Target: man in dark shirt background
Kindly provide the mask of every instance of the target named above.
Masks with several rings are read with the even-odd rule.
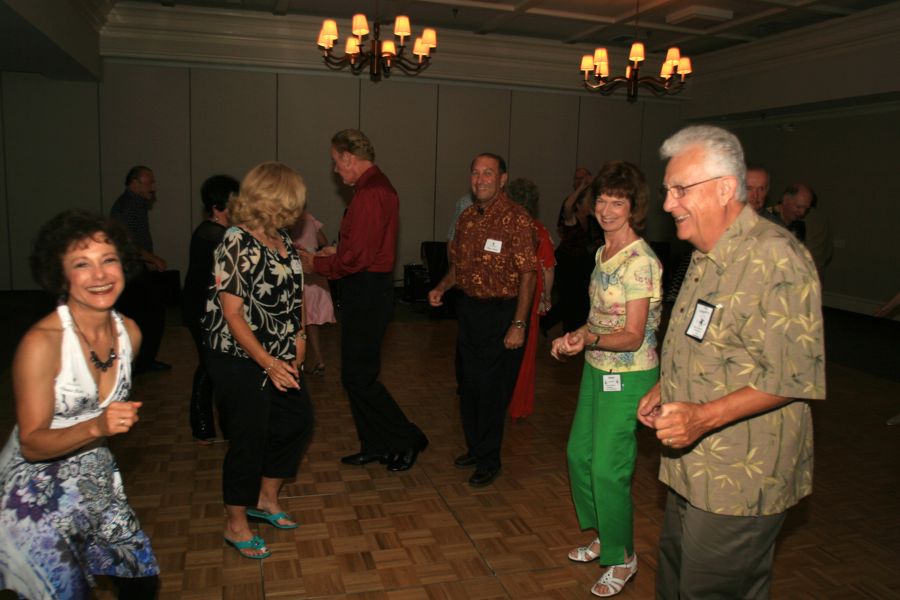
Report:
[[[156,360],[165,325],[166,297],[166,285],[162,274],[167,268],[166,261],[154,253],[148,213],[156,201],[156,184],[153,171],[145,166],[139,165],[131,168],[125,178],[125,189],[113,205],[109,216],[123,224],[132,236],[139,250],[144,269],[128,283],[116,306],[122,313],[134,319],[141,330],[143,338],[141,349],[134,363],[134,372],[138,373],[172,369],[169,364]]]
[[[331,144],[331,156],[335,171],[346,185],[354,187],[354,195],[341,223],[338,246],[326,248],[315,255],[301,251],[304,269],[341,281],[342,314],[341,339],[341,381],[347,391],[360,443],[360,452],[341,458],[343,464],[362,465],[378,461],[392,471],[405,471],[413,466],[419,453],[429,444],[427,438],[417,426],[410,422],[384,385],[378,381],[382,341],[393,310],[393,276],[399,220],[399,197],[389,180],[374,163],[375,153],[370,141],[360,130],[348,129],[334,134]]]

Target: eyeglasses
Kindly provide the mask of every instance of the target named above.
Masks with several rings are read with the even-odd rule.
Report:
[[[678,185],[670,186],[662,185],[659,187],[659,191],[663,198],[666,198],[668,194],[671,194],[674,199],[678,200],[684,197],[688,189],[702,184],[711,181],[724,177],[725,176],[717,176],[685,186]]]

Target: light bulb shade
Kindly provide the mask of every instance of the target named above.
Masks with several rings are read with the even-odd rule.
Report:
[[[673,66],[671,62],[667,60],[662,65],[660,73],[660,77],[664,79],[669,78],[672,74],[673,70]]]
[[[681,57],[678,64],[678,73],[681,75],[686,75],[691,73],[692,71],[691,59],[688,57]]]
[[[436,48],[437,44],[436,37],[436,33],[435,29],[431,28],[427,28],[423,31],[422,40],[424,45],[430,48]]]
[[[609,76],[609,69],[608,62],[602,62],[597,65],[596,72],[600,77],[605,78]]]
[[[608,63],[608,56],[606,48],[597,48],[595,50],[593,60],[595,64],[603,63],[604,62]]]
[[[640,62],[645,59],[644,46],[641,42],[634,42],[631,47],[629,55],[629,60],[635,62]]]
[[[398,15],[395,20],[394,35],[399,37],[402,39],[411,35],[411,29],[409,17],[404,15]]]
[[[345,46],[345,54],[350,55],[354,55],[360,53],[359,44],[359,38],[351,36],[347,38]]]
[[[415,40],[413,52],[414,55],[422,57],[426,57],[429,56],[430,50],[429,46],[424,45],[423,41],[421,37],[420,37]]]
[[[392,57],[396,55],[396,51],[395,44],[393,40],[387,40],[382,42],[381,49],[381,56],[386,57]]]
[[[676,47],[672,47],[667,50],[667,53],[665,63],[669,64],[673,66],[677,65],[680,59],[680,49]]]
[[[581,62],[580,70],[586,73],[594,70],[594,61],[592,55],[583,55]]]
[[[323,23],[322,29],[320,34],[320,38],[333,41],[338,39],[338,31],[336,21],[331,19],[326,19]]]
[[[369,31],[367,20],[365,14],[358,13],[353,16],[352,21],[352,33],[360,37],[367,35]]]
[[[317,45],[325,50],[331,49],[333,46],[333,39],[329,38],[324,35],[324,30],[320,30],[319,36],[317,40]]]

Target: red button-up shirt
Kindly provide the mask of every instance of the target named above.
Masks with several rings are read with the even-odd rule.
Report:
[[[372,166],[360,176],[355,185],[354,195],[341,223],[339,244],[335,255],[314,258],[314,271],[331,279],[336,279],[361,271],[385,273],[393,271],[396,256],[399,216],[399,197],[394,187],[377,166]]]

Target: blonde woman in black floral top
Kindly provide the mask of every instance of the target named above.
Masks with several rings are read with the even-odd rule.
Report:
[[[265,522],[281,530],[298,527],[280,507],[278,495],[285,479],[294,477],[312,431],[314,413],[299,369],[306,351],[302,298],[303,280],[301,263],[284,228],[295,222],[305,206],[305,186],[297,173],[283,164],[268,161],[253,168],[244,178],[239,196],[228,202],[232,224],[215,253],[207,311],[203,319],[206,338],[208,368],[217,390],[221,390],[230,445],[223,464],[223,495],[227,516],[224,539],[246,558],[261,559],[271,555],[262,538],[251,533],[248,518]]]

